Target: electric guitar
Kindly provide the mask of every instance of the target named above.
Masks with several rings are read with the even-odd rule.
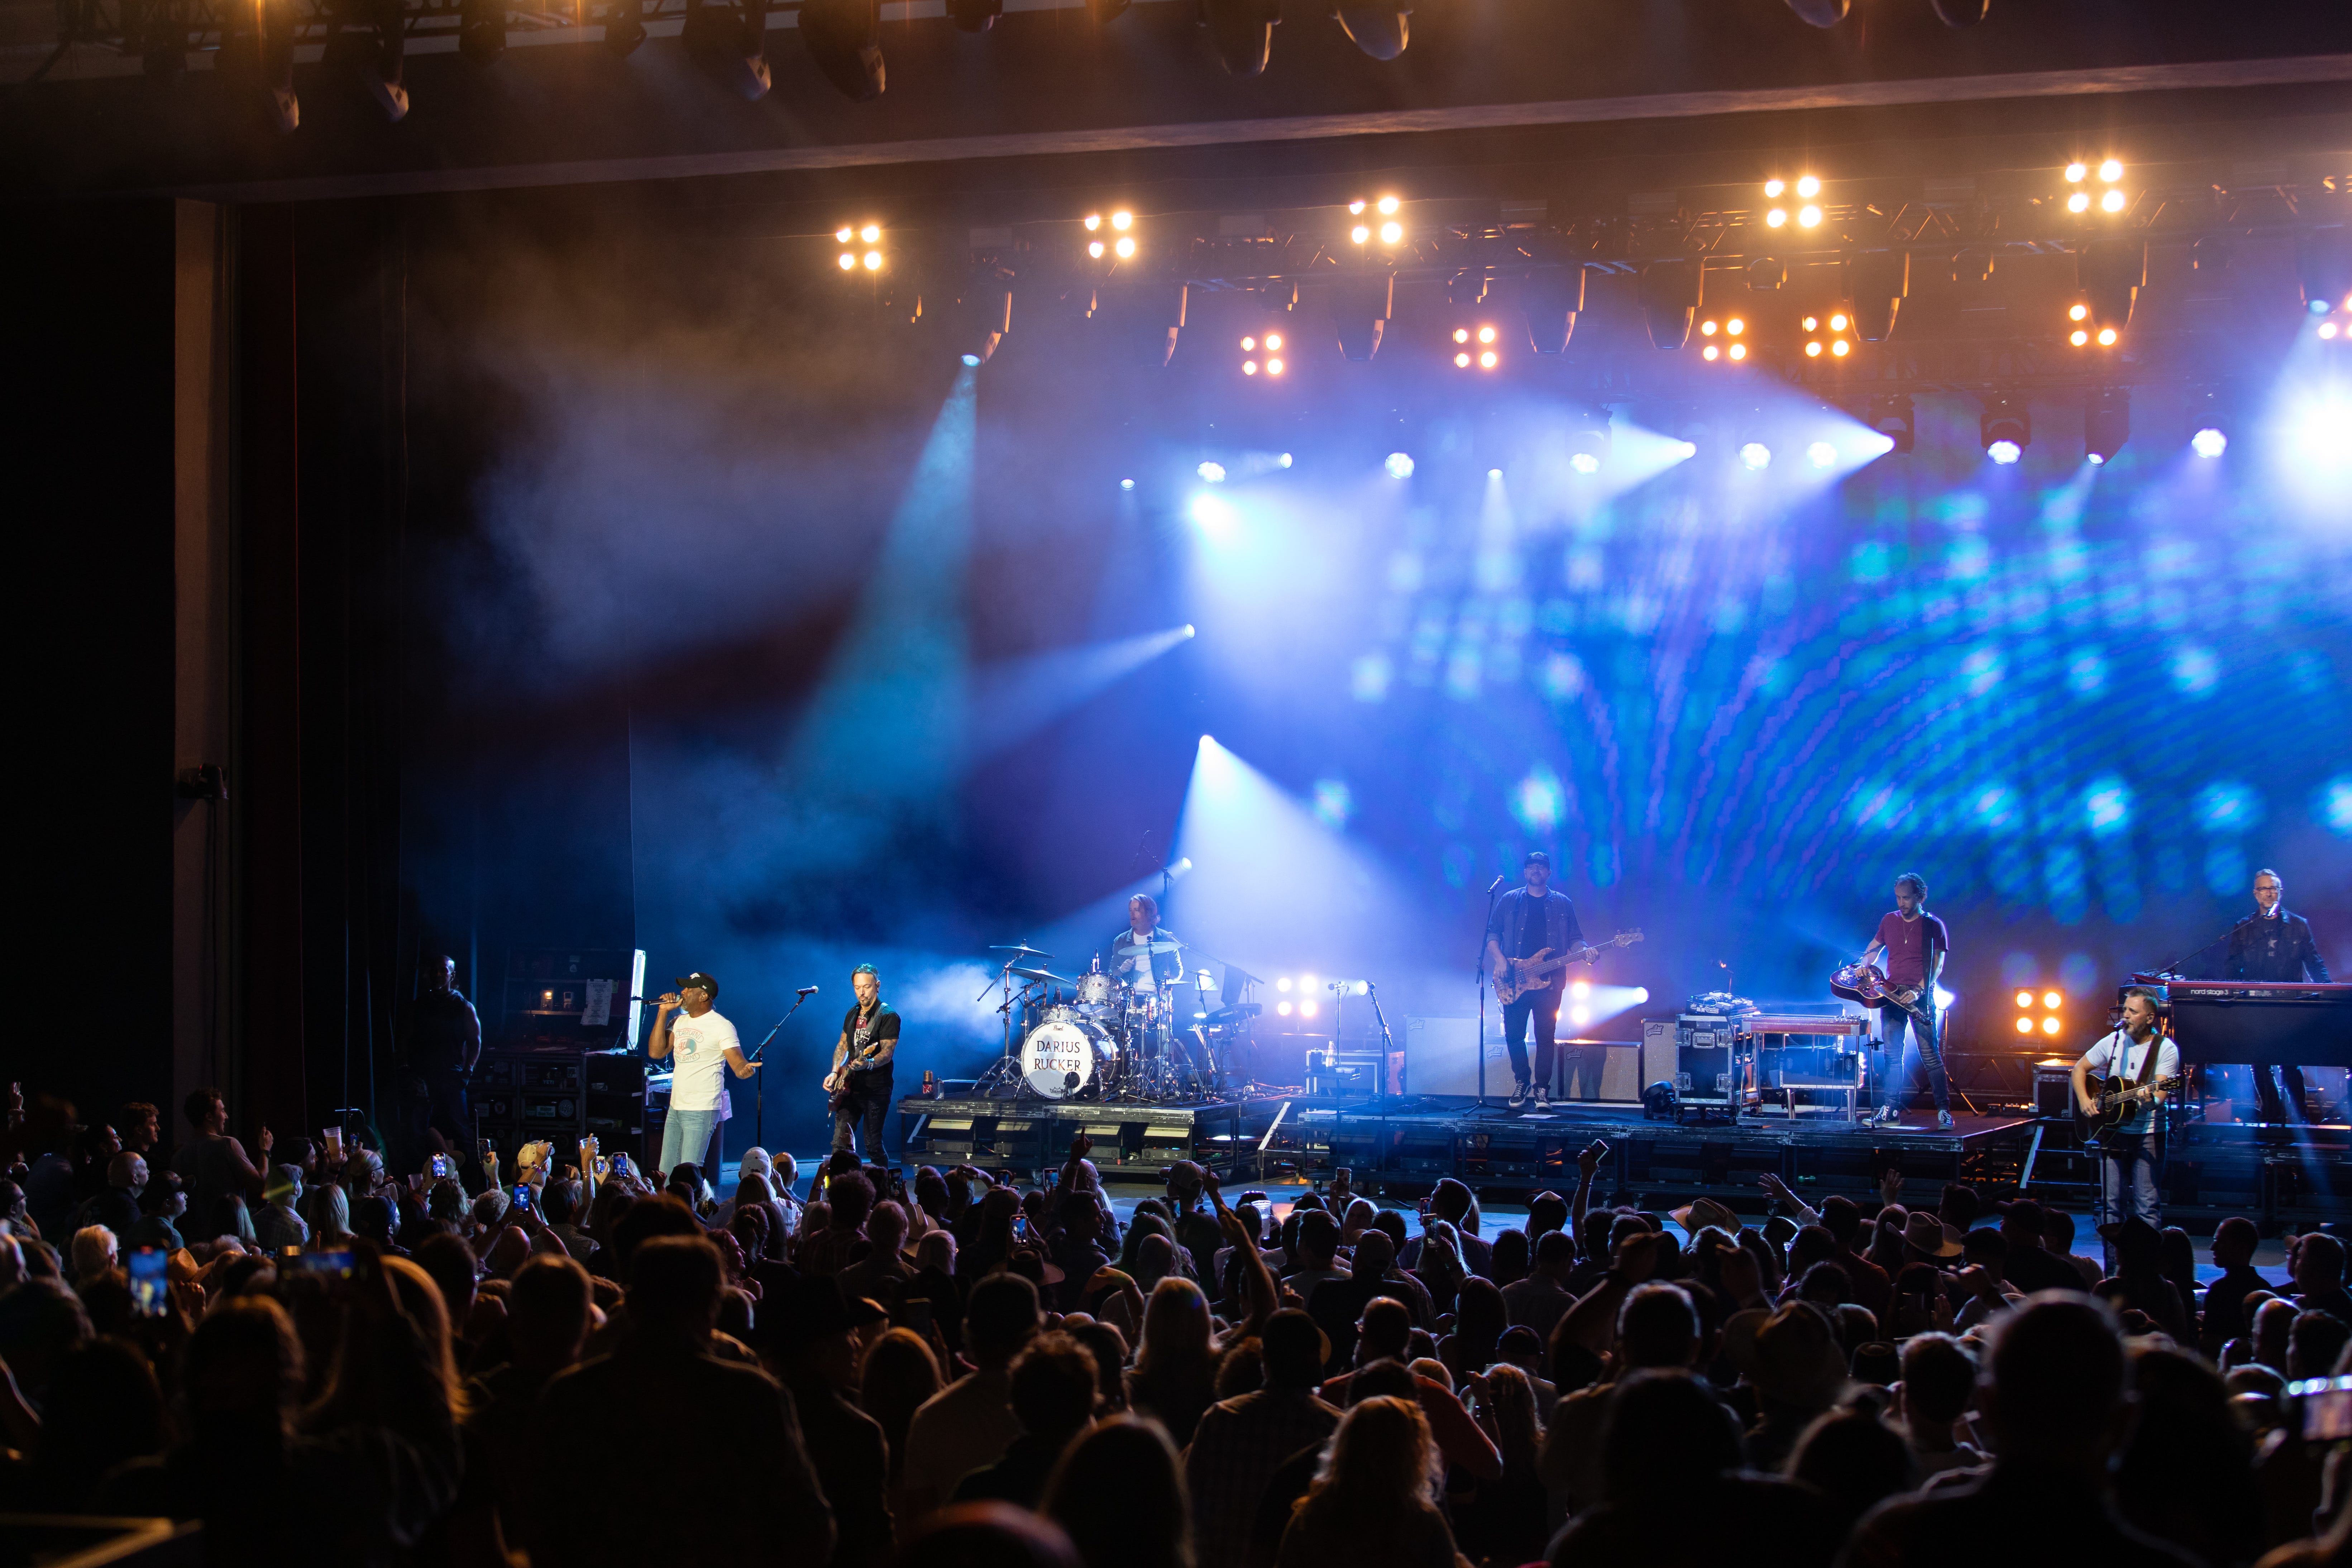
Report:
[[[849,1054],[824,1079],[824,1087],[828,1096],[828,1113],[837,1113],[854,1098],[856,1077],[849,1069],[856,1063],[872,1061],[879,1056],[886,1041],[877,1039],[869,1043],[866,1049]],[[877,1019],[881,1016],[877,1006]]]
[[[2087,1131],[2093,1135],[2116,1128],[2130,1113],[2135,1101],[2151,1098],[2157,1092],[2170,1092],[2184,1081],[2180,1075],[2154,1080],[2143,1085],[2118,1073],[2095,1081],[2094,1098],[2098,1109],[2095,1112],[2083,1112],[2083,1121]]]
[[[1507,1005],[1528,992],[1543,988],[1549,976],[1572,963],[1596,960],[1607,948],[1622,948],[1644,940],[1641,930],[1620,931],[1603,944],[1580,946],[1556,957],[1548,946],[1530,957],[1518,959],[1499,957],[1494,963],[1492,973],[1496,1000]]]
[[[1890,1004],[1899,1007],[1924,1028],[1933,1028],[1932,1016],[1921,1005],[1922,994],[1906,1001],[1895,995],[1884,973],[1874,963],[1855,963],[1843,966],[1833,973],[1829,985],[1833,994],[1876,1009]]]

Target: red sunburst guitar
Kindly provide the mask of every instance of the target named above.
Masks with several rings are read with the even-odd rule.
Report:
[[[1551,976],[1573,963],[1591,962],[1610,948],[1622,948],[1644,940],[1641,931],[1620,931],[1603,944],[1580,946],[1557,956],[1547,947],[1529,958],[1496,958],[1492,972],[1496,1000],[1507,1005],[1527,993],[1544,988]]]

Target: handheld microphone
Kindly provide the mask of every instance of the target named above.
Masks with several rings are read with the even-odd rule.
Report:
[[[1507,879],[1506,875],[1498,874],[1492,883],[1487,890],[1490,896],[1502,888]]]
[[[817,993],[819,986],[810,985],[798,988],[796,994],[803,997]]]

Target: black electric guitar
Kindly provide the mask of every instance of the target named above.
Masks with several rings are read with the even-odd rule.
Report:
[[[2082,1112],[2082,1121],[2086,1136],[2095,1136],[2114,1129],[2131,1114],[2136,1102],[2152,1098],[2158,1092],[2169,1092],[2184,1082],[2180,1075],[2154,1080],[2143,1084],[2119,1074],[2095,1079],[2092,1095],[2098,1109],[2094,1112]]]
[[[1507,1005],[1526,993],[1544,987],[1549,976],[1572,963],[1588,962],[1600,956],[1606,948],[1622,948],[1644,940],[1641,931],[1620,931],[1601,945],[1581,945],[1556,957],[1548,947],[1525,959],[1497,958],[1492,972],[1496,1000]]]
[[[824,1087],[828,1096],[828,1114],[837,1114],[855,1096],[856,1078],[849,1069],[857,1063],[873,1061],[880,1056],[885,1046],[895,1044],[895,1038],[888,1040],[875,1038],[863,1051],[850,1051],[824,1079]],[[877,1002],[876,1016],[877,1022],[884,1010]]]

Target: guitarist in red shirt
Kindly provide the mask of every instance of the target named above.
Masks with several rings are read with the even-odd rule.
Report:
[[[1549,855],[1540,850],[1528,852],[1523,863],[1523,887],[1506,893],[1497,901],[1486,932],[1489,973],[1503,973],[1507,961],[1532,958],[1545,950],[1561,955],[1582,945],[1583,936],[1572,902],[1566,895],[1548,890],[1551,868]],[[1556,970],[1506,1003],[1502,1023],[1516,1080],[1508,1103],[1514,1108],[1523,1107],[1529,1100],[1531,1085],[1526,1039],[1530,1017],[1535,1026],[1536,1053],[1532,1094],[1539,1107],[1548,1106],[1554,1068],[1557,1019],[1565,986],[1565,970]]]
[[[1949,1107],[1949,1081],[1940,1058],[1939,1015],[1935,999],[1936,984],[1948,954],[1948,931],[1941,919],[1925,910],[1926,883],[1916,873],[1906,872],[1895,880],[1895,910],[1885,915],[1860,962],[1868,965],[1884,952],[1888,1001],[1880,1010],[1887,1056],[1881,1106],[1873,1121],[1880,1124],[1899,1124],[1904,1102],[1908,1099],[1911,1062],[1915,1056],[1926,1069],[1937,1109],[1938,1126],[1949,1130],[1954,1124]],[[1916,1044],[1913,1050],[1904,1048],[1906,1027]]]

